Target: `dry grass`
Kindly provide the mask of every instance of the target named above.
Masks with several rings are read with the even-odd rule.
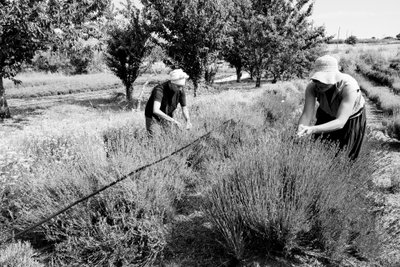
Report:
[[[251,236],[253,245],[261,240],[268,246],[278,244],[283,252],[292,252],[298,245],[297,234],[313,225],[320,226],[318,234],[312,238],[320,240],[326,251],[337,252],[347,239],[348,222],[361,223],[353,204],[356,185],[351,183],[346,186],[339,183],[350,179],[345,175],[350,173],[354,183],[360,181],[367,169],[350,169],[340,160],[335,166],[329,159],[329,155],[305,145],[298,144],[288,137],[283,138],[279,133],[287,131],[287,124],[294,124],[305,83],[298,80],[295,84],[285,83],[264,86],[258,90],[226,90],[217,95],[202,95],[195,99],[189,98],[191,115],[194,125],[193,131],[175,132],[169,135],[149,140],[145,134],[143,113],[102,111],[69,105],[61,105],[48,109],[30,125],[2,136],[1,143],[6,156],[1,164],[0,213],[2,236],[9,236],[12,230],[19,231],[60,208],[135,169],[173,151],[204,133],[219,126],[228,119],[235,119],[236,125],[220,129],[188,151],[183,152],[164,162],[148,169],[50,221],[24,237],[37,247],[48,246],[45,256],[48,266],[85,265],[107,265],[150,264],[155,261],[176,262],[193,266],[202,260],[206,266],[220,265],[232,251],[241,259]],[[198,212],[206,192],[220,192],[207,197],[211,207],[229,208],[225,216],[236,215],[225,220],[221,217],[220,224]],[[306,222],[307,207],[317,189],[323,196],[317,202],[322,211],[312,215],[314,225]],[[215,228],[225,232],[225,250],[215,242]],[[176,220],[183,212],[200,214],[185,224]],[[182,207],[185,199],[190,199],[194,194],[200,199],[196,205]],[[294,185],[299,191],[283,190],[282,179],[287,179],[287,185]],[[243,197],[249,198],[244,204],[256,203],[244,211],[240,201]],[[245,222],[243,229],[230,228],[236,226],[238,217]],[[312,168],[314,160],[332,163]],[[304,157],[303,148],[316,152],[310,157]],[[201,237],[193,238],[193,228],[201,230]],[[352,204],[344,210],[340,205],[345,201]],[[337,219],[339,229],[331,226],[331,221]],[[186,242],[176,247],[177,238]],[[336,175],[337,181],[323,177]],[[343,167],[333,172],[332,166]],[[335,203],[334,193],[340,201]],[[347,198],[340,191],[350,194]],[[268,255],[263,249],[263,258]],[[330,214],[330,208],[336,209]]]
[[[400,43],[376,43],[366,44],[360,43],[355,45],[341,44],[333,44],[327,45],[326,50],[329,54],[335,55],[339,58],[348,57],[357,57],[361,54],[378,52],[384,59],[388,61],[390,59],[394,58],[399,55],[400,51]]]
[[[373,217],[368,211],[368,201],[362,197],[366,194],[371,172],[375,165],[367,157],[352,167],[344,155],[337,155],[335,148],[327,147],[323,144],[299,140],[290,135],[291,130],[286,128],[286,134],[279,133],[265,136],[257,132],[245,141],[245,145],[240,149],[226,166],[212,175],[219,178],[209,194],[204,209],[219,234],[228,253],[240,262],[259,253],[263,255],[292,255],[310,249],[321,249],[337,261],[343,258],[350,248],[365,257],[370,257],[372,250],[376,252]]]
[[[24,243],[19,242],[11,244],[6,248],[0,250],[0,266],[24,267],[43,267],[45,266],[35,259],[36,254],[32,248],[29,243]]]
[[[378,107],[391,116],[399,112],[400,110],[400,96],[394,95],[388,87],[380,86],[375,86],[365,78],[360,75],[354,74],[353,75],[358,81],[362,90],[363,90],[368,98],[377,104]]]
[[[101,73],[81,75],[69,76],[58,74],[30,73],[20,74],[15,78],[22,81],[22,84],[16,86],[11,80],[5,80],[4,85],[8,97],[13,98],[24,98],[76,93],[83,92],[116,89],[121,89],[124,91],[122,83],[118,78],[110,73],[104,72],[106,73]],[[149,81],[151,85],[160,81],[166,80],[168,76],[164,74],[155,75],[151,74],[144,74],[135,81],[134,86],[140,86],[147,81]]]
[[[392,138],[396,138],[396,139],[400,140],[400,113],[398,113],[393,116],[393,119],[388,122],[388,133]]]
[[[207,113],[203,119],[193,116],[195,124],[195,132],[184,132],[160,139],[148,140],[144,128],[144,120],[141,113],[129,112],[106,112],[68,105],[62,105],[46,110],[41,117],[21,131],[15,130],[12,136],[7,134],[2,141],[6,157],[1,161],[6,165],[1,174],[2,183],[1,198],[2,221],[8,221],[2,235],[6,237],[11,229],[18,231],[105,184],[123,175],[168,153],[195,138],[198,132],[202,132],[218,125],[229,116],[241,114],[240,109],[247,109],[246,105],[239,105],[235,102],[243,96],[237,92],[226,92],[226,96],[230,95],[228,101],[221,102],[225,106],[214,106],[214,102],[206,97],[199,97],[199,110],[204,110],[204,106],[208,106]],[[127,262],[136,263],[153,261],[165,246],[165,224],[170,223],[174,213],[174,205],[182,197],[187,183],[202,183],[194,180],[191,176],[195,176],[186,165],[186,157],[179,156],[148,170],[82,205],[75,208],[26,236],[36,246],[42,246],[46,244],[56,244],[47,256],[49,263],[58,266],[75,259],[80,264],[94,262],[101,264],[117,264]],[[103,134],[113,137],[111,146],[115,152],[107,158],[103,140]],[[229,108],[236,106],[237,114],[230,114]],[[100,246],[104,248],[97,255],[94,249]],[[254,97],[250,94],[242,99]]]

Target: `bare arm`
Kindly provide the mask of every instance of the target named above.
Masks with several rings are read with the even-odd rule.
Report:
[[[307,126],[309,126],[314,115],[315,109],[315,102],[316,104],[315,96],[313,90],[313,85],[310,83],[307,87],[305,93],[305,102],[302,114],[299,120],[299,127],[300,129],[300,125]]]
[[[188,110],[187,106],[183,106],[182,109],[182,114],[186,121],[186,129],[190,129],[192,127],[189,114],[189,110]]]
[[[329,122],[323,124],[312,126],[304,126],[299,130],[298,135],[302,136],[303,135],[307,135],[315,133],[320,133],[329,132],[337,130],[342,129],[348,120],[352,113],[353,107],[355,103],[357,96],[357,89],[351,88],[346,86],[343,90],[343,98],[339,107],[338,113],[337,114],[337,118]]]
[[[187,123],[190,123],[190,120],[189,111],[187,107],[188,106],[183,106],[182,109],[182,114],[184,118]]]
[[[160,110],[161,106],[161,102],[157,101],[154,101],[153,109],[153,113],[158,116],[166,120],[176,124],[179,125],[180,125],[180,123]]]
[[[339,107],[338,113],[337,114],[337,118],[329,122],[319,125],[314,126],[313,133],[316,133],[329,132],[337,130],[342,129],[352,114],[352,112],[355,102],[357,98],[357,92],[356,90],[345,87],[343,90],[343,98]]]

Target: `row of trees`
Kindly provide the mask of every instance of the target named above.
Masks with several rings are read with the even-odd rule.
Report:
[[[256,86],[260,86],[261,79],[266,76],[275,81],[300,76],[307,72],[311,63],[318,55],[317,50],[320,44],[326,41],[323,27],[315,28],[308,20],[312,12],[313,2],[309,0],[141,0],[139,5],[128,0],[121,11],[114,12],[110,0],[5,0],[0,3],[0,97],[4,95],[3,78],[14,78],[25,62],[29,62],[37,51],[52,50],[72,57],[78,54],[78,39],[93,37],[104,42],[106,49],[106,64],[125,83],[127,99],[131,101],[132,84],[146,66],[152,63],[149,56],[156,47],[161,47],[165,53],[164,62],[173,68],[183,68],[189,75],[194,85],[195,96],[199,82],[206,76],[206,82],[210,82],[213,70],[212,66],[219,60],[224,59],[237,69],[238,82],[244,69],[256,79]],[[63,34],[54,34],[59,30]],[[75,56],[76,60],[83,58]]]
[[[260,86],[262,77],[268,76],[274,82],[295,77],[301,77],[308,72],[311,64],[318,55],[319,46],[328,40],[323,27],[314,27],[309,21],[313,8],[313,2],[309,0],[196,0],[189,1],[181,0],[141,0],[141,8],[137,8],[128,3],[124,10],[131,10],[123,17],[128,18],[126,26],[119,24],[115,26],[118,30],[118,35],[129,35],[127,39],[120,38],[116,35],[108,41],[108,59],[116,73],[125,83],[129,95],[128,86],[131,82],[131,77],[139,76],[140,68],[136,66],[136,73],[128,77],[129,69],[129,64],[116,64],[123,55],[115,53],[115,46],[126,48],[122,54],[134,53],[133,57],[139,58],[132,50],[143,51],[142,55],[146,54],[145,48],[156,44],[162,47],[167,56],[163,61],[171,66],[183,68],[189,75],[194,85],[194,95],[196,95],[199,82],[203,76],[208,83],[212,77],[213,66],[217,60],[224,59],[236,68],[238,82],[244,69],[248,71],[256,81],[256,87]],[[141,29],[132,33],[131,27]]]
[[[3,83],[3,78],[8,78],[18,82],[15,78],[16,74],[21,71],[24,65],[31,63],[32,59],[38,51],[56,51],[71,56],[72,60],[75,55],[75,60],[82,60],[76,50],[78,40],[88,35],[95,36],[102,33],[102,29],[97,27],[95,32],[91,23],[98,25],[103,25],[100,22],[106,18],[111,6],[111,0],[4,0],[0,2],[0,113],[0,118],[9,116]]]

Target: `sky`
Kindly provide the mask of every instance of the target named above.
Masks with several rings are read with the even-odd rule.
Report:
[[[344,39],[351,35],[353,35],[360,39],[365,38],[383,38],[389,36],[394,37],[400,33],[400,0],[313,0],[315,1],[313,14],[311,18],[316,26],[325,26],[327,34]],[[115,4],[123,0],[113,0]]]
[[[383,38],[389,36],[394,37],[400,33],[400,0],[315,0],[314,9],[312,19],[315,26],[325,26],[327,34],[344,39],[352,34],[358,38],[372,38],[370,37]]]

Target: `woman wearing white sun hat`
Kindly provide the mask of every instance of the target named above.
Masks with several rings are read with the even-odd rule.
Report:
[[[181,124],[173,118],[173,114],[179,103],[181,107],[183,116],[186,121],[186,129],[190,129],[191,125],[189,113],[186,103],[186,95],[184,89],[186,83],[186,79],[190,77],[181,69],[175,69],[169,73],[169,81],[163,83],[158,85],[153,89],[150,97],[146,105],[145,112],[146,124],[146,128],[149,134],[152,135],[159,131],[160,124],[164,124],[167,122],[174,124],[181,128]]]
[[[297,135],[304,136],[313,134],[315,137],[319,137],[339,143],[340,148],[347,147],[348,154],[350,159],[357,159],[364,137],[366,126],[365,101],[361,93],[360,88],[356,80],[349,75],[339,71],[338,62],[333,56],[325,55],[316,60],[313,71],[311,75],[311,81],[306,88],[304,109],[300,118]],[[317,121],[315,125],[311,126],[311,121],[315,113],[315,105],[318,100],[319,106],[316,112]]]

